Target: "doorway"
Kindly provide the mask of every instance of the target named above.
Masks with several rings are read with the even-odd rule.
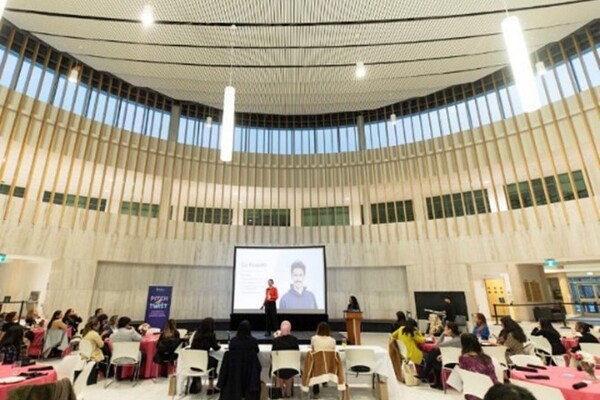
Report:
[[[485,279],[484,282],[489,306],[490,310],[490,316],[494,317],[499,316],[497,317],[505,316],[509,315],[509,311],[508,307],[504,306],[497,306],[496,309],[498,316],[494,311],[494,304],[507,304],[507,299],[504,279]]]

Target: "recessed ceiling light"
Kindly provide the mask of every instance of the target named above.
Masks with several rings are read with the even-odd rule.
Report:
[[[76,83],[79,81],[80,67],[76,66],[71,69],[69,73],[68,80],[71,83]]]
[[[390,123],[394,125],[397,123],[397,117],[395,113],[392,113],[390,116]]]
[[[356,78],[361,79],[365,77],[366,75],[366,69],[364,64],[365,63],[360,61],[356,63],[356,65],[355,74]]]
[[[151,5],[145,5],[140,18],[140,19],[144,27],[148,28],[149,27],[153,25],[155,21],[154,16],[153,9]]]
[[[213,120],[211,116],[208,116],[205,121],[206,126],[207,128],[211,128]]]
[[[587,272],[588,277],[589,276],[593,276],[594,274],[594,272]]]

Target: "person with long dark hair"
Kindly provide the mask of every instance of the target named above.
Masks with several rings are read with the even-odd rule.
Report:
[[[191,345],[191,349],[205,350],[209,352],[211,351],[218,351],[221,347],[217,341],[214,329],[214,319],[209,317],[203,319],[199,328],[195,333]],[[218,393],[218,390],[214,389],[214,381],[217,377],[218,360],[211,356],[209,356],[208,363],[208,368],[212,369],[209,374],[208,395]]]
[[[477,337],[469,333],[465,333],[460,336],[461,344],[461,355],[459,358],[459,367],[462,369],[486,375],[496,384],[499,384],[495,371],[494,365],[490,356],[486,355],[483,351]],[[471,395],[466,395],[466,400],[474,400],[479,398]]]
[[[502,329],[498,339],[498,344],[501,344],[507,347],[507,361],[510,362],[510,356],[520,354],[525,354],[524,344],[527,340],[526,336],[520,325],[509,316],[506,316],[501,318]]]
[[[419,345],[425,342],[425,338],[419,330],[417,323],[413,318],[409,318],[404,326],[401,327],[392,334],[393,338],[402,342],[406,348],[408,353],[408,359],[417,365],[421,363],[423,359],[423,354],[419,347]]]
[[[578,338],[578,343],[599,343],[599,339],[590,332],[594,327],[584,322],[577,322],[575,326],[576,337]],[[580,344],[571,348],[571,354],[581,350]]]
[[[80,323],[82,322],[82,318],[78,315],[74,309],[70,308],[64,313],[63,322],[68,326],[70,333],[71,337],[76,334]]]
[[[485,341],[489,340],[490,333],[486,318],[484,314],[480,313],[475,313],[473,316],[474,325],[472,333],[474,335],[481,340]]]
[[[535,327],[531,333],[532,336],[541,336],[548,340],[551,345],[552,349],[552,355],[560,355],[565,354],[565,349],[561,342],[561,336],[559,332],[553,327],[551,321],[547,319],[540,319],[538,323],[538,327]]]
[[[3,364],[11,364],[15,361],[20,360],[21,352],[21,348],[23,345],[24,329],[18,322],[18,316],[16,312],[10,312],[5,315],[5,321],[2,327],[2,333],[0,341],[0,353],[4,355]]]
[[[242,320],[238,326],[237,334],[231,339],[229,346],[229,351],[254,351],[257,353],[259,353],[258,341],[252,336],[251,331],[251,323],[247,320]]]
[[[396,320],[393,324],[392,329],[392,333],[394,332],[406,324],[407,317],[403,311],[397,311],[396,314]]]
[[[358,301],[356,297],[352,295],[353,296],[350,296],[348,305],[347,306],[347,310],[350,311],[360,311],[360,306]]]

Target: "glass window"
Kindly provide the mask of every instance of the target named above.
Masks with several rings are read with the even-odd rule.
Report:
[[[159,214],[159,210],[160,206],[157,204],[134,202],[123,201],[121,204],[121,214],[143,217],[157,218]]]
[[[13,197],[16,197],[23,198],[25,194],[25,187],[18,186],[14,186],[12,194]],[[0,184],[0,194],[3,195],[11,195],[10,191],[11,187],[11,185],[7,184]]]
[[[489,203],[487,189],[485,190],[477,190],[470,192],[447,194],[440,196],[426,197],[428,220],[453,217],[458,217],[466,215],[474,215],[489,212]]]
[[[244,218],[244,225],[253,226],[291,226],[290,209],[245,209],[243,214]]]
[[[221,224],[230,225],[232,222],[232,209],[213,208],[193,207],[184,207],[184,221],[191,222],[199,222],[217,224]]]
[[[404,201],[400,201],[381,203],[371,204],[371,219],[372,224],[378,224],[414,221],[414,213],[412,200],[408,200]]]
[[[350,225],[350,221],[349,206],[340,206],[338,207],[305,208],[301,209],[301,220],[302,226],[335,226]]]

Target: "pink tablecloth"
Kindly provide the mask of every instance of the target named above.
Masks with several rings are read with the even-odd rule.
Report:
[[[26,385],[33,385],[49,383],[56,381],[57,379],[56,371],[53,368],[52,370],[42,371],[38,371],[47,374],[36,378],[28,379],[21,382],[12,384],[0,384],[0,400],[7,400],[9,392],[18,387]],[[30,367],[25,367],[17,369],[13,369],[10,365],[0,365],[0,378],[18,375],[22,372],[28,372]]]
[[[533,373],[514,370],[510,372],[511,379],[515,379],[557,388],[563,393],[565,400],[596,400],[600,399],[600,381],[594,382],[589,382],[587,387],[577,390],[572,388],[573,384],[586,380],[587,374],[573,368],[561,367],[548,367],[547,370],[540,370],[539,375],[546,375],[551,378],[548,380],[526,379],[524,375],[537,375]]]
[[[426,342],[421,344],[420,343],[419,347],[424,353],[428,353],[438,347],[436,342]]]
[[[578,338],[562,338],[561,341],[562,344],[565,349],[566,352],[568,352],[574,347],[578,346]]]
[[[28,349],[28,356],[33,357],[40,358],[43,350],[43,341],[45,334],[46,330],[43,328],[34,328],[30,330],[34,333],[34,340],[30,345]]]
[[[153,359],[157,351],[157,343],[160,335],[145,335],[140,343],[140,350],[143,356],[141,365],[140,366],[140,378],[150,378],[157,377],[159,373],[159,365],[154,363]],[[134,367],[122,367],[121,378],[129,378],[133,376],[134,371]]]

